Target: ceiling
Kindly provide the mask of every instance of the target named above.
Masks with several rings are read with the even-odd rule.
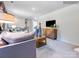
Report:
[[[36,17],[46,14],[59,9],[62,8],[63,8],[72,4],[75,4],[73,3],[67,2],[63,1],[65,2],[61,1],[14,1],[10,2],[12,1],[3,2],[5,3],[5,6],[8,12],[13,14],[14,15],[21,17],[25,17],[29,16]],[[76,3],[76,2],[75,1],[75,3]]]

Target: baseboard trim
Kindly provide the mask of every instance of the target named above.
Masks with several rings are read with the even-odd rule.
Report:
[[[60,40],[62,41],[69,44],[77,46],[79,46],[79,44],[70,42],[71,41],[64,40]]]

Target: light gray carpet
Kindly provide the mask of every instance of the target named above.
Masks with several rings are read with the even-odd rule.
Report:
[[[58,40],[55,40],[47,39],[47,45],[44,46],[36,49],[37,54],[37,58],[73,58],[71,57],[75,58],[79,57],[79,53],[74,51],[75,46],[69,44]]]

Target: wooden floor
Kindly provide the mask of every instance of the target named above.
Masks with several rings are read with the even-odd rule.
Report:
[[[44,46],[36,49],[36,54],[37,52],[36,56],[37,54],[37,58],[78,58],[79,57],[79,53],[75,51],[74,50],[74,49],[76,46],[71,45],[67,43],[57,40],[55,40],[47,39],[47,45]]]

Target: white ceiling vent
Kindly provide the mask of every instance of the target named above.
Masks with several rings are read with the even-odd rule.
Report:
[[[79,3],[79,1],[63,1],[63,4],[74,4]]]

